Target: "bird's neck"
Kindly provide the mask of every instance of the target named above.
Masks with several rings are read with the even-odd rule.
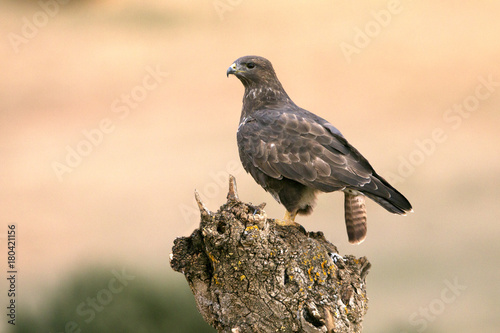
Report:
[[[245,86],[245,90],[243,100],[243,110],[252,111],[264,108],[275,108],[279,107],[296,106],[287,94],[279,82],[275,85],[261,86],[253,85]]]

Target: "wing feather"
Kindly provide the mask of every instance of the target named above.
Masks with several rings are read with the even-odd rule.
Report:
[[[332,191],[348,187],[359,187],[370,183],[370,177],[373,171],[370,166],[365,165],[364,160],[354,148],[350,146],[340,133],[333,126],[326,122],[326,126],[319,121],[323,120],[318,117],[314,118],[306,114],[300,114],[275,110],[260,110],[255,113],[252,118],[247,120],[238,131],[238,144],[242,160],[246,161],[269,176],[278,179],[283,177],[294,180],[307,186],[324,191]]]

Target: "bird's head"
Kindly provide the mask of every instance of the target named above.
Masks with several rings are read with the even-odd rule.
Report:
[[[279,83],[272,65],[270,61],[262,57],[256,56],[245,56],[236,60],[227,70],[227,77],[231,74],[235,75],[243,84],[245,87],[249,87],[257,85],[273,85],[277,82]]]

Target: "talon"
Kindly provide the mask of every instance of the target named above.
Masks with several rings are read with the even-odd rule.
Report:
[[[283,220],[276,219],[276,223],[282,226],[295,226],[300,225],[294,221],[295,217],[296,217],[296,213],[291,213],[288,211],[286,211],[284,216]]]
[[[285,215],[283,220],[277,219],[275,219],[276,224],[280,225],[281,226],[285,226],[294,227],[300,230],[302,233],[307,234],[307,233],[304,227],[298,223],[294,221],[295,217],[296,217],[297,213],[291,213],[287,211],[286,210]]]
[[[294,212],[292,213],[286,210],[284,218],[285,221],[294,222],[295,218],[297,214],[297,212]]]

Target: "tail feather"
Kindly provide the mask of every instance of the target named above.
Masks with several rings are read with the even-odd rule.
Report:
[[[400,208],[391,201],[390,202],[390,198],[388,199],[374,195],[370,193],[365,193],[368,197],[377,203],[388,211],[394,214],[405,215],[406,215],[407,211]]]
[[[367,217],[365,205],[365,199],[363,194],[352,192],[345,192],[345,219],[349,242],[353,244],[358,244],[364,241],[367,231]]]
[[[374,174],[370,183],[370,187],[360,191],[376,202],[388,211],[395,214],[406,215],[407,212],[413,212],[412,206],[408,200],[397,190],[392,186],[383,178],[377,174]]]

